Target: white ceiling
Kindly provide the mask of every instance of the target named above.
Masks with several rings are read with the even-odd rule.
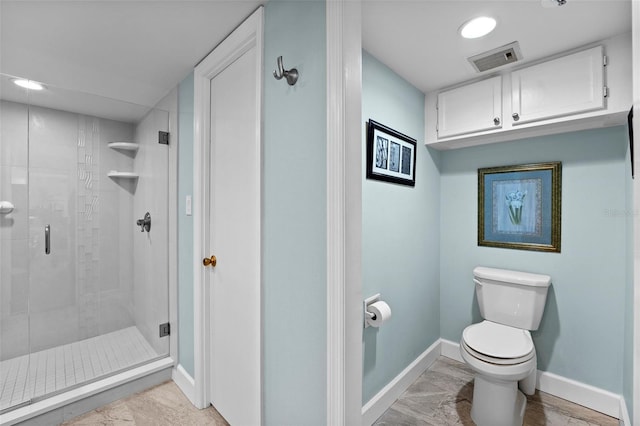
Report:
[[[0,73],[24,77],[59,87],[121,100],[146,106],[153,106],[181,81],[200,60],[204,57],[240,23],[254,11],[265,0],[86,0],[72,1],[50,0],[38,1],[16,0],[0,0]]]
[[[425,93],[440,88],[475,78],[480,76],[467,61],[468,57],[496,48],[515,41],[519,42],[523,58],[519,64],[536,60],[625,32],[631,31],[631,0],[568,0],[564,6],[558,6],[551,0],[363,0],[363,48]],[[494,17],[497,21],[497,27],[492,33],[479,39],[467,40],[459,36],[458,30],[462,24],[472,18],[483,15]]]
[[[25,77],[63,88],[147,106],[154,105],[186,76],[193,67],[264,0],[150,0],[60,1],[0,0],[0,73]],[[363,47],[418,88],[425,92],[477,77],[466,57],[518,40],[526,62],[537,59],[631,30],[631,0],[569,0],[565,6],[543,7],[542,2],[548,3],[553,0],[363,0]],[[493,16],[499,21],[496,30],[484,38],[464,41],[456,32],[463,22],[482,13]],[[0,87],[3,99],[8,97],[8,83]],[[122,114],[133,114],[120,106]]]

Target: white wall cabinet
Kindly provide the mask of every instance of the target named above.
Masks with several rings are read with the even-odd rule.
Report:
[[[448,89],[431,92],[425,95],[425,144],[436,149],[451,149],[596,128],[627,124],[627,116],[632,104],[631,93],[631,33],[626,33],[552,58],[548,60],[514,70],[506,69],[490,78]],[[607,59],[606,67],[602,61],[605,55]]]
[[[502,76],[498,76],[439,93],[437,102],[438,124],[438,137],[446,137],[491,129],[501,128],[502,124]]]
[[[512,72],[511,85],[512,106],[511,113],[514,126],[530,122],[568,115],[582,113],[605,108],[604,62],[603,46],[597,46],[586,50]]]

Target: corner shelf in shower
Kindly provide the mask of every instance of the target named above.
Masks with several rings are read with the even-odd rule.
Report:
[[[137,152],[140,146],[136,143],[128,142],[112,142],[108,144],[108,148],[119,150],[132,151]]]
[[[112,170],[107,173],[107,176],[111,178],[133,179],[137,179],[140,175],[138,173],[128,172],[124,172],[116,171]]]
[[[119,150],[132,152],[134,157],[140,147],[137,143],[129,142],[116,141],[108,143],[108,147],[115,150]],[[108,177],[116,179],[136,179],[139,177],[138,173],[131,172],[127,172],[112,170],[107,173]]]

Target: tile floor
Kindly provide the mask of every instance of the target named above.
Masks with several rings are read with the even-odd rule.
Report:
[[[412,384],[409,388],[376,422],[375,426],[423,426],[474,425],[470,415],[473,392],[473,372],[464,364],[441,356],[435,363]],[[524,423],[525,426],[563,426],[567,425],[576,426],[618,426],[619,420],[542,392],[536,391],[535,395],[528,397]]]
[[[93,426],[97,425],[108,426],[126,425],[137,426],[184,426],[188,425],[229,426],[222,416],[211,406],[203,410],[196,409],[173,382],[169,381],[150,389],[112,403],[65,422],[62,426]]]
[[[375,426],[423,426],[474,425],[470,417],[470,412],[473,389],[473,373],[466,365],[441,356],[376,422]],[[127,398],[115,402],[64,423],[65,426],[114,425],[126,424],[135,426],[152,425],[156,426],[196,425],[228,426],[228,424],[212,406],[204,410],[196,410],[173,382],[167,382],[153,388]],[[537,393],[528,399],[525,421],[525,426],[574,426],[618,426],[618,420],[542,392]]]

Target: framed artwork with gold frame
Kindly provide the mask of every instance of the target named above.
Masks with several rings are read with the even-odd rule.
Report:
[[[550,252],[560,252],[561,238],[561,193],[562,167],[561,162],[542,163],[484,168],[478,169],[478,246],[484,246]]]

